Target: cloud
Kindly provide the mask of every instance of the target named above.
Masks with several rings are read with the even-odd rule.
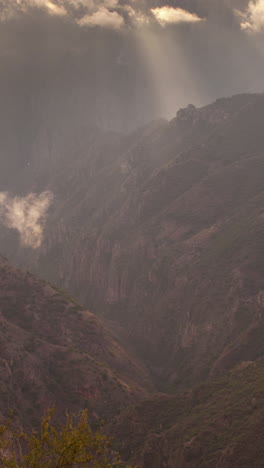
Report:
[[[175,8],[168,6],[163,6],[165,7],[153,8],[152,7],[151,11],[158,22],[161,26],[165,26],[169,24],[194,23],[196,23],[205,20],[194,13],[191,13],[181,8]]]
[[[62,0],[63,2],[64,8],[66,8],[70,7],[76,11],[77,10],[82,9],[83,12],[94,12],[99,9],[101,8],[112,9],[117,7],[119,2],[118,0]]]
[[[66,16],[72,21],[82,26],[98,26],[115,29],[119,29],[124,23],[123,15],[118,14],[118,0],[9,0],[8,4],[0,1],[0,20],[5,21],[17,15],[27,13],[34,9],[38,9],[46,12],[51,16]],[[122,7],[119,7],[121,11]]]
[[[35,249],[41,246],[43,238],[43,224],[46,218],[48,209],[52,201],[53,195],[47,191],[38,195],[33,193],[28,194],[26,197],[11,197],[8,193],[4,192],[0,193],[0,220],[6,227],[17,230],[19,233],[22,245],[28,247]]]
[[[254,0],[250,1],[246,10],[244,11],[236,10],[237,14],[241,19],[241,29],[250,32],[259,33],[264,31],[264,0]]]
[[[102,7],[91,15],[86,15],[79,20],[78,23],[81,26],[88,26],[92,27],[99,26],[112,29],[118,29],[124,24],[124,20],[122,16],[118,12],[114,11],[109,11],[106,7]]]
[[[134,0],[50,0],[53,4],[64,8],[66,15],[53,14],[45,7],[33,8],[16,15],[14,19],[0,25],[0,52],[1,72],[0,76],[2,124],[0,130],[1,146],[6,162],[0,163],[0,192],[9,188],[3,174],[7,169],[1,165],[21,164],[25,161],[34,160],[35,154],[58,154],[57,142],[61,133],[74,135],[80,121],[102,127],[127,131],[159,116],[173,117],[179,107],[185,107],[190,101],[197,106],[208,103],[215,98],[243,92],[262,91],[264,67],[262,35],[244,33],[239,24],[250,20],[249,0]],[[161,26],[151,11],[165,6],[185,11],[180,20],[194,13],[205,21],[188,23],[186,28],[176,23]],[[115,18],[111,16],[111,27],[91,27],[91,23],[102,24],[96,13],[103,8],[110,13],[118,13],[123,19],[123,25],[117,29]],[[14,0],[0,0],[0,7],[10,8],[19,4]],[[43,126],[47,122],[48,143],[46,150]],[[236,15],[235,9],[248,14],[246,19]],[[63,153],[68,145],[64,144],[59,151]],[[35,146],[43,139],[42,147]],[[27,0],[23,0],[24,8]],[[179,22],[179,13],[176,17]]]
[[[8,4],[0,0],[0,20],[5,21],[16,15],[21,13],[25,14],[31,10],[36,8],[44,11],[52,16],[66,16],[71,21],[81,26],[93,27],[97,26],[110,29],[120,29],[123,25],[141,27],[152,24],[154,19],[163,27],[170,24],[191,23],[196,23],[202,21],[202,18],[197,15],[179,7],[165,6],[151,8],[153,7],[153,1],[147,2],[140,0],[120,1],[122,0],[9,0]]]
[[[3,22],[9,19],[13,16],[20,13],[25,13],[31,9],[38,9],[46,11],[49,14],[53,16],[63,16],[67,14],[67,12],[63,5],[60,5],[55,2],[51,0],[12,0],[2,4],[0,2],[0,18]]]
[[[47,10],[49,14],[61,16],[66,15],[66,11],[64,7],[57,4],[50,0],[27,0],[27,2],[24,2],[24,8],[27,8],[28,6],[33,7],[42,8]]]
[[[123,5],[121,10],[123,15],[126,19],[126,24],[128,24],[137,28],[143,26],[150,25],[152,17],[152,14],[150,17],[149,11],[145,11],[140,9],[135,9],[130,5]]]

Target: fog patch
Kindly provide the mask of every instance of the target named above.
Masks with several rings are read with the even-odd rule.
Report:
[[[53,196],[51,192],[47,191],[40,194],[31,193],[24,197],[12,196],[5,192],[0,192],[0,222],[5,226],[11,229],[15,229],[19,232],[21,243],[24,247],[29,247],[33,249],[37,249],[41,246],[43,239],[43,231],[46,220],[48,210],[52,202]]]

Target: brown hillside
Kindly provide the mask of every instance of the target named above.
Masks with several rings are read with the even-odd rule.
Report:
[[[58,409],[58,416],[68,411],[78,411],[83,408],[89,408],[93,419],[109,418],[131,403],[146,395],[151,386],[146,371],[133,355],[124,349],[122,341],[112,329],[111,324],[100,320],[83,308],[66,294],[53,288],[49,284],[38,280],[29,273],[22,272],[10,266],[2,257],[0,263],[0,371],[0,414],[7,415],[11,410],[19,421],[29,426],[38,422],[46,409],[54,404]]]
[[[124,459],[136,463],[141,468],[258,468],[264,467],[263,423],[264,417],[264,364],[262,360],[256,362],[246,362],[225,376],[198,387],[186,394],[168,397],[154,397],[124,411],[114,422],[109,429],[119,443],[117,445]]]

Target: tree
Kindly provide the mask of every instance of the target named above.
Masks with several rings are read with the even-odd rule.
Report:
[[[10,421],[0,427],[0,466],[4,468],[56,468],[71,467],[108,468],[119,468],[124,467],[119,456],[111,447],[111,440],[100,431],[93,431],[88,421],[88,415],[87,411],[82,411],[76,423],[72,415],[68,415],[65,424],[59,429],[52,425],[51,421],[54,410],[49,410],[47,414],[42,421],[40,431],[34,431],[30,434],[16,434],[10,430]],[[25,445],[24,455],[17,457],[16,452],[13,448],[18,441]]]

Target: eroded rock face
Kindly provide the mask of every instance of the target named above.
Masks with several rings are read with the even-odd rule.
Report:
[[[69,290],[92,310],[122,324],[126,329],[130,342],[151,369],[159,389],[178,389],[230,368],[241,360],[253,360],[263,353],[262,333],[264,328],[262,298],[264,289],[262,251],[263,236],[264,100],[262,95],[242,95],[224,99],[199,110],[190,106],[170,122],[157,122],[125,137],[93,131],[93,137],[75,141],[76,151],[69,147],[53,161],[46,177],[36,158],[34,172],[23,176],[29,185],[45,179],[45,189],[54,193],[54,202],[49,212],[42,246],[34,252],[25,251],[18,246],[16,235],[10,238],[10,231],[1,231],[1,244],[6,253],[44,277]]]

